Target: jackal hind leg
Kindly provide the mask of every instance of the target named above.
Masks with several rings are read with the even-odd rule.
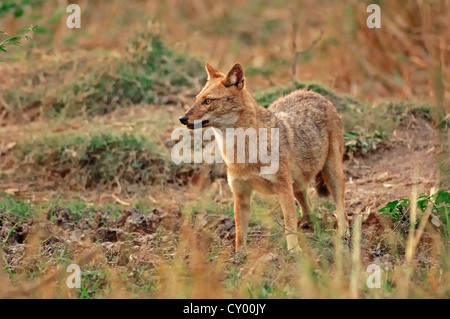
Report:
[[[294,185],[294,196],[300,206],[301,210],[301,219],[300,219],[298,224],[300,228],[307,229],[311,229],[312,227],[312,223],[310,217],[312,210],[308,195],[307,194],[307,190],[305,187],[301,187],[296,185]]]
[[[327,159],[323,170],[322,170],[324,179],[327,186],[332,196],[336,206],[336,215],[338,223],[338,227],[340,235],[344,234],[348,227],[348,218],[347,214],[345,210],[345,177],[343,165],[342,160],[342,155],[337,146],[333,146],[335,147],[330,147],[330,153]]]

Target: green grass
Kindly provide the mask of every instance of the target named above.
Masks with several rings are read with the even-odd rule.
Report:
[[[144,266],[135,267],[131,273],[132,275],[129,285],[126,289],[132,294],[137,294],[152,295],[155,291],[157,287],[157,282],[158,278],[157,274],[158,268],[156,267],[150,267],[146,265],[142,265]]]
[[[36,180],[47,174],[51,174],[56,177],[74,182],[88,189],[96,188],[102,186],[106,187],[112,183],[117,183],[117,179],[126,184],[152,184],[159,181],[157,176],[166,171],[166,165],[158,151],[158,147],[150,141],[132,134],[124,134],[108,133],[110,134],[78,135],[61,138],[57,136],[41,138],[30,143],[26,142],[18,145],[15,151],[15,157],[20,160],[28,157],[38,169],[30,171],[27,178]]]
[[[108,290],[105,271],[101,269],[97,269],[90,267],[81,272],[81,276],[82,280],[80,289],[79,290],[79,295],[81,299],[92,299],[101,298],[101,294]]]
[[[8,274],[12,281],[16,280],[15,279],[15,276],[13,271],[12,271],[10,266],[8,262],[5,254],[2,254],[2,260],[4,264],[3,270]]]
[[[68,222],[72,222],[77,223],[83,218],[91,218],[95,215],[96,207],[95,205],[87,203],[86,201],[79,198],[70,198],[72,199],[63,198],[60,196],[53,196],[50,200],[46,208],[47,212],[47,217],[50,221],[54,221],[55,214],[60,211],[65,209],[70,216]]]
[[[26,218],[30,218],[34,215],[35,209],[34,205],[28,199],[17,198],[13,195],[8,194],[4,192],[0,197],[0,214],[5,213],[5,214],[14,216],[22,220],[22,219]]]
[[[147,214],[154,208],[154,203],[153,203],[146,199],[140,199],[139,201],[134,204],[134,208],[137,209],[137,210]]]
[[[105,114],[121,105],[138,104],[142,102],[165,104],[164,98],[168,93],[179,92],[193,86],[192,82],[204,77],[204,69],[199,61],[174,51],[165,46],[159,36],[148,33],[142,33],[135,36],[129,45],[128,57],[115,61],[109,66],[109,70],[95,70],[87,76],[82,76],[75,80],[71,88],[63,89],[68,91],[64,99],[57,102],[58,108],[76,108],[81,105],[70,102],[79,95],[83,94],[82,103],[86,105],[89,114]]]
[[[27,87],[26,83],[31,77],[35,83],[33,88],[21,89],[14,88],[8,91],[5,97],[7,104],[11,106],[8,110],[8,117],[21,117],[21,113],[37,106],[43,108],[45,116],[66,118],[90,115],[103,115],[117,109],[141,103],[154,104],[170,104],[178,94],[187,94],[196,84],[207,79],[202,63],[196,59],[175,51],[165,45],[159,35],[146,32],[142,32],[135,35],[128,45],[127,51],[123,56],[102,51],[95,54],[80,52],[77,57],[58,63],[50,62],[46,65],[33,65],[24,80],[22,87]],[[45,83],[40,83],[39,76],[45,76]],[[50,90],[48,83],[53,83]]]
[[[26,218],[24,217],[23,217],[16,223],[15,223],[13,227],[12,227],[3,241],[3,246],[5,246],[9,238],[13,232],[16,227]]]

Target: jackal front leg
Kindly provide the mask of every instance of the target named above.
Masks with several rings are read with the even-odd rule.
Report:
[[[245,245],[248,228],[251,212],[250,206],[251,196],[252,192],[250,188],[245,185],[238,183],[233,183],[231,186],[234,196],[234,212],[235,224],[236,236],[235,247],[237,251]]]
[[[280,191],[278,194],[280,205],[283,213],[287,243],[287,247],[290,252],[299,251],[301,250],[298,244],[297,225],[297,220],[295,204],[295,199],[293,194],[292,183],[284,191]]]

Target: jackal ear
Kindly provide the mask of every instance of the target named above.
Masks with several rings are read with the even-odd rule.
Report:
[[[231,69],[228,73],[226,77],[222,82],[226,87],[229,87],[235,85],[240,91],[244,86],[244,71],[242,66],[238,63],[236,63]]]
[[[223,76],[223,74],[219,71],[213,67],[207,62],[206,61],[205,68],[208,74],[208,80],[210,80],[212,78]]]

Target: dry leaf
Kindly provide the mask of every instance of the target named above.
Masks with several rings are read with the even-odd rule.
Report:
[[[20,190],[16,188],[15,188],[8,188],[10,189],[6,189],[4,192],[10,195],[17,195],[15,194],[20,192]]]
[[[387,171],[383,173],[378,175],[375,179],[377,182],[384,182],[390,179],[392,177],[390,177],[388,172]]]
[[[118,203],[126,206],[130,206],[131,204],[122,200],[115,195],[111,195],[112,198]]]
[[[0,155],[3,154],[5,154],[10,150],[16,145],[16,142],[11,142],[5,145],[5,144],[0,145]]]
[[[148,199],[150,199],[153,203],[157,203],[157,201],[150,195],[148,195]]]
[[[434,226],[439,227],[441,226],[441,222],[440,222],[439,218],[434,215],[432,215],[431,222]]]

